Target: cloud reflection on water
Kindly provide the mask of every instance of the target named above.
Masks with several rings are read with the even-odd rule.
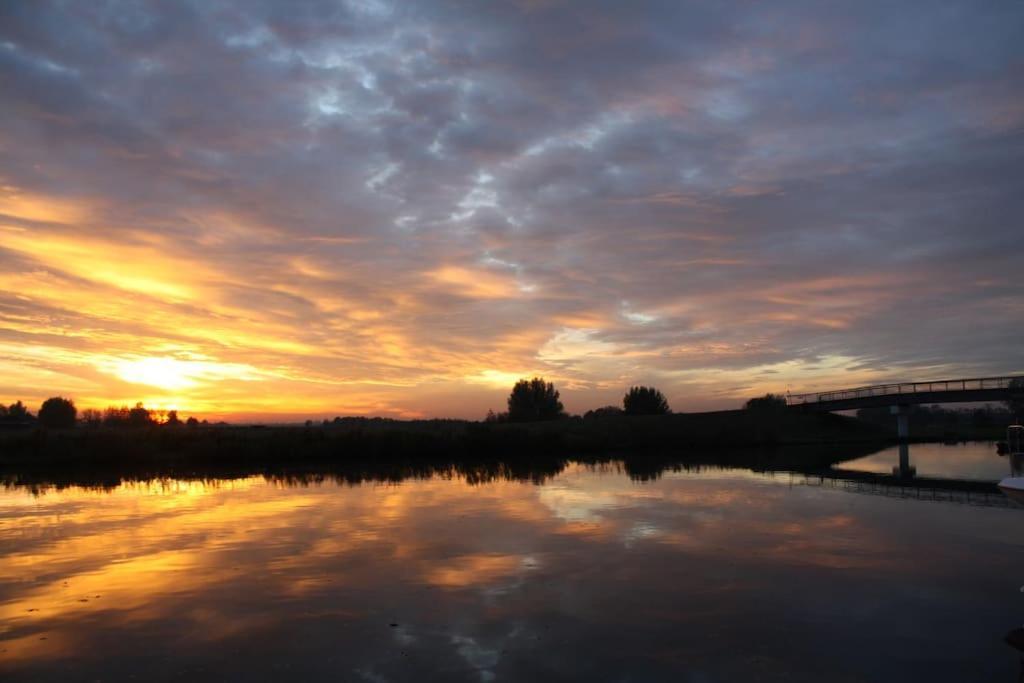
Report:
[[[162,482],[125,484],[106,492],[71,487],[35,497],[15,488],[0,495],[0,669],[13,680],[57,678],[65,666],[100,675],[142,671],[156,660],[174,659],[176,672],[260,677],[285,662],[291,675],[420,681],[425,671],[451,680],[611,678],[629,673],[651,678],[687,675],[731,679],[754,667],[769,679],[809,680],[840,667],[854,680],[876,680],[878,672],[857,650],[863,645],[891,662],[886,676],[925,669],[944,681],[980,658],[999,667],[998,635],[984,630],[1013,615],[997,584],[1012,581],[1023,550],[1015,512],[876,499],[785,484],[787,480],[733,472],[669,473],[658,480],[637,484],[615,467],[571,466],[542,485],[502,480],[477,485],[440,477],[391,484],[282,486],[259,478],[213,483]],[[940,648],[933,661],[921,663],[918,647]]]

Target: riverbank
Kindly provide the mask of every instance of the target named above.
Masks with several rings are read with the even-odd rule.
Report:
[[[136,461],[155,458],[180,461],[285,462],[301,460],[340,460],[406,457],[427,458],[587,454],[651,452],[680,453],[713,449],[884,442],[886,435],[880,427],[848,417],[830,414],[809,414],[787,411],[765,414],[748,411],[723,412],[631,417],[619,416],[586,420],[577,418],[535,423],[487,423],[450,420],[404,421],[350,418],[313,426],[153,426],[141,428],[80,428],[72,430],[20,430],[0,433],[0,464]]]

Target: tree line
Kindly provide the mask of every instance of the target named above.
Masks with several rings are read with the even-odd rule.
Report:
[[[20,400],[7,406],[0,404],[0,425],[18,425],[35,424],[52,429],[68,429],[80,425],[90,427],[196,426],[209,423],[190,416],[183,423],[176,410],[155,410],[146,408],[141,402],[133,406],[111,406],[104,410],[86,409],[79,414],[72,399],[59,396],[45,400],[35,416]],[[507,399],[507,411],[498,413],[489,410],[484,422],[530,422],[569,418],[560,399],[560,393],[553,384],[540,377],[517,380]],[[623,395],[622,406],[610,405],[587,411],[583,416],[585,420],[605,418],[614,416],[665,415],[672,412],[664,393],[654,387],[633,386]],[[915,407],[915,417],[919,420],[950,424],[969,420],[976,425],[986,425],[1024,414],[1024,402],[1016,398],[1007,402],[1005,410],[987,406],[969,411],[952,411],[936,407]],[[788,403],[783,395],[769,393],[746,401],[744,408],[749,411],[772,413],[784,411]],[[865,409],[858,412],[858,418],[871,422],[891,421],[887,409]],[[1024,387],[1015,381],[1014,387]]]
[[[982,406],[969,408],[947,408],[937,405],[913,405],[908,407],[908,413],[911,424],[917,427],[933,427],[947,429],[1001,426],[1008,424],[1021,414],[1017,405],[1011,401],[1003,405],[986,404]],[[861,420],[889,427],[894,419],[888,407],[874,407],[858,409],[855,415]]]
[[[206,420],[200,421],[193,416],[182,422],[176,410],[156,410],[147,408],[140,402],[133,407],[123,406],[111,406],[103,410],[85,409],[79,413],[72,399],[59,396],[45,400],[35,416],[20,400],[6,407],[0,403],[0,424],[28,425],[33,424],[52,429],[69,429],[77,426],[96,427],[198,426],[208,424]],[[508,411],[498,413],[489,410],[484,422],[531,422],[562,419],[570,417],[560,399],[560,393],[553,384],[540,377],[518,380],[507,398]],[[583,415],[583,419],[588,420],[619,416],[666,415],[672,412],[665,395],[655,387],[633,386],[624,394],[621,406],[611,405],[589,410]],[[763,397],[752,399],[745,406],[748,410],[771,411],[786,407],[785,397],[768,394]],[[306,427],[312,426],[314,421],[306,420]]]
[[[553,383],[545,381],[541,376],[530,379],[521,379],[514,386],[507,400],[508,411],[500,413],[488,411],[485,422],[529,422],[561,419],[569,416],[560,400],[560,392],[556,390]],[[636,386],[630,388],[624,396],[622,407],[608,406],[588,411],[583,415],[584,419],[590,419],[622,415],[662,415],[672,413],[666,397],[656,387]]]
[[[553,384],[540,377],[521,379],[515,384],[507,400],[508,410],[502,413],[488,412],[485,422],[524,422],[548,420],[569,417],[560,400],[560,395]],[[655,387],[641,386],[632,386],[623,397],[622,406],[610,405],[586,411],[583,416],[584,420],[621,416],[654,415],[666,415],[672,412],[665,395]],[[750,399],[743,406],[748,411],[771,413],[786,409],[787,401],[783,395],[768,393],[763,396]]]
[[[86,409],[79,412],[72,399],[56,395],[44,401],[36,416],[20,401],[8,406],[0,405],[0,424],[28,425],[33,424],[52,429],[70,429],[77,426],[98,427],[196,426],[209,423],[190,417],[183,423],[176,410],[163,411],[146,408],[141,402],[132,407],[124,406],[111,406],[104,410]],[[560,419],[569,417],[560,399],[560,393],[553,384],[540,377],[518,380],[507,399],[508,411],[497,414],[489,410],[485,422],[530,422]],[[672,412],[664,393],[654,387],[633,386],[624,395],[621,406],[607,406],[589,411],[582,417],[590,419],[621,415],[664,415]],[[306,422],[307,427],[313,424],[311,420]]]
[[[168,427],[187,426],[193,427],[202,424],[208,424],[206,420],[200,421],[192,416],[182,422],[176,410],[160,410],[147,408],[140,402],[133,407],[123,406],[111,406],[103,410],[93,409],[86,409],[79,412],[72,399],[60,396],[49,398],[43,402],[37,414],[33,415],[20,400],[8,406],[0,405],[0,425],[36,425],[52,429],[71,429],[77,426],[92,427],[143,427],[159,425]]]

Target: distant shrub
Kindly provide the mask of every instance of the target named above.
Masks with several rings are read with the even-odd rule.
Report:
[[[128,425],[134,427],[141,427],[150,425],[154,423],[152,412],[144,407],[141,402],[128,411]]]
[[[745,410],[764,412],[780,411],[786,408],[787,404],[785,396],[771,393],[768,393],[763,396],[749,399],[745,405]]]
[[[104,425],[113,427],[124,426],[128,424],[129,408],[125,406],[118,407],[114,406],[110,406],[103,411],[103,416],[102,420]]]
[[[610,405],[590,410],[585,413],[583,417],[585,420],[598,419],[622,415],[625,411],[623,409],[613,405]]]
[[[634,386],[625,395],[623,399],[624,412],[628,415],[654,415],[667,414],[672,412],[664,395],[654,387]]]
[[[103,414],[103,424],[106,426],[117,427],[142,427],[151,425],[155,423],[152,412],[148,409],[140,402],[132,408],[125,406],[118,407],[114,406],[108,407]]]
[[[77,410],[72,400],[62,397],[51,397],[45,401],[40,408],[38,415],[38,420],[42,426],[52,429],[69,429],[75,427],[77,415]]]
[[[565,416],[563,404],[559,401],[560,395],[552,383],[546,382],[543,378],[535,377],[531,380],[521,379],[516,383],[508,399],[508,420],[512,422],[525,422],[557,419]]]
[[[21,422],[30,420],[32,417],[25,405],[20,400],[12,404],[11,404],[5,409],[5,413],[2,415],[5,420],[12,422]]]

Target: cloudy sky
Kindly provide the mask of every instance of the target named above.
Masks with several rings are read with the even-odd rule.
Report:
[[[0,402],[69,394],[83,407],[139,400],[206,416],[479,416],[501,407],[515,378],[540,374],[556,382],[571,412],[616,402],[631,383],[658,385],[676,410],[733,407],[758,392],[842,387],[886,380],[973,376],[1024,371],[1024,4],[1019,0],[639,2],[309,0],[225,2],[55,2],[7,0],[0,10]]]

